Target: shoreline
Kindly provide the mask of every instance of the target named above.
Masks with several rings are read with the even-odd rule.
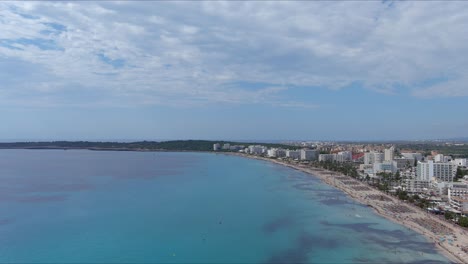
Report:
[[[468,254],[463,252],[459,246],[468,246],[468,231],[458,226],[449,224],[433,215],[423,211],[418,207],[399,200],[392,196],[370,187],[353,178],[340,173],[319,168],[307,167],[300,164],[291,164],[278,160],[238,153],[221,153],[223,154],[253,159],[261,160],[287,167],[306,173],[319,179],[326,184],[336,188],[342,191],[352,199],[364,205],[371,207],[375,213],[384,218],[414,231],[424,236],[429,242],[434,244],[438,252],[445,256],[451,261],[455,263],[468,263]],[[450,234],[436,233],[421,225],[426,223],[432,223],[435,227],[444,230],[451,230]],[[452,246],[448,241],[447,237],[451,237],[453,240]],[[357,192],[358,187],[362,189]],[[375,197],[380,197],[380,199],[375,199]],[[439,240],[443,237],[444,241]]]

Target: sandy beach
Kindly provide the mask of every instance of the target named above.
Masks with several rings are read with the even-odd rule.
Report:
[[[227,154],[262,160],[289,167],[309,174],[319,178],[324,182],[341,190],[346,193],[353,199],[374,209],[376,213],[390,220],[413,230],[425,236],[431,242],[435,244],[438,250],[452,261],[456,263],[468,263],[468,230],[439,218],[436,215],[430,214],[411,204],[402,201],[395,197],[386,194],[367,185],[355,179],[337,172],[316,168],[299,164],[293,164],[278,160],[238,153],[224,153]]]

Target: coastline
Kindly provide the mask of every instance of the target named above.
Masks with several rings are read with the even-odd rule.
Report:
[[[460,246],[468,246],[468,231],[458,226],[449,224],[433,215],[423,211],[415,206],[401,201],[392,196],[370,187],[352,178],[341,173],[318,168],[308,167],[298,164],[292,164],[277,160],[256,156],[248,155],[240,153],[231,153],[227,152],[222,154],[230,155],[266,161],[298,170],[318,178],[323,182],[342,191],[355,201],[373,208],[378,215],[412,230],[424,236],[427,240],[435,245],[437,250],[451,261],[455,263],[468,263],[468,254],[462,251]],[[433,230],[428,229],[422,225],[432,226]],[[448,238],[453,238],[453,244],[449,243]],[[439,229],[440,233],[433,232]]]

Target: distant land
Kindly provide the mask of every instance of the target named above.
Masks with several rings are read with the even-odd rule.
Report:
[[[120,142],[103,142],[81,141],[60,141],[38,142],[10,142],[0,143],[0,149],[78,149],[101,150],[130,151],[213,151],[213,144],[217,143],[235,145],[243,145],[246,147],[249,145],[263,145],[268,147],[285,148],[291,148],[290,145],[271,143],[240,142],[224,141],[194,140],[173,140],[171,141],[163,141],[159,142],[155,141]]]
[[[268,143],[264,141],[251,142],[247,141],[243,142],[216,140],[170,140],[168,141],[137,141],[133,142],[79,141],[51,141],[17,142],[6,142],[0,143],[0,149],[77,149],[100,150],[127,151],[213,151],[213,144],[218,143],[222,145],[227,143],[231,145],[242,145],[246,147],[250,145],[262,145],[268,147],[291,149],[296,149],[305,147],[309,147],[313,148],[322,146],[339,145],[348,147],[351,145],[357,146],[361,145],[393,145],[400,150],[421,152],[429,156],[431,151],[436,151],[445,155],[452,155],[455,157],[468,157],[468,142],[442,140],[438,141],[434,140],[430,141],[366,141],[368,142],[360,141],[330,141],[326,142],[314,141],[307,141],[316,143],[308,144],[301,144],[301,141],[291,141]]]

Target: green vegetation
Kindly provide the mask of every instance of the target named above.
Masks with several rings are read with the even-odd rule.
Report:
[[[463,227],[468,227],[468,217],[459,217],[458,222],[459,225]]]
[[[0,143],[0,149],[13,149],[11,148],[20,149],[80,149],[103,150],[137,150],[160,151],[213,151],[213,144],[218,143],[222,145],[226,143],[233,145],[242,145],[246,146],[251,145],[263,145],[269,147],[274,147],[291,148],[291,146],[281,144],[259,143],[246,143],[226,141],[191,140],[176,140],[174,141],[164,141],[160,142],[152,141],[144,141],[124,143],[122,142],[101,142],[79,141],[64,141],[42,142],[26,142],[4,143]]]
[[[459,167],[457,169],[456,175],[454,181],[459,181],[462,177],[463,179],[463,176],[468,174],[468,172],[465,168],[465,171],[463,168]]]
[[[313,161],[312,166],[322,168],[333,171],[339,172],[346,175],[350,176],[354,178],[358,178],[359,175],[356,168],[353,164],[349,163],[329,162],[331,161],[323,162],[325,161],[321,161],[319,162],[314,162]]]
[[[398,190],[397,193],[397,197],[401,200],[409,200],[409,197],[407,192],[406,191],[402,191]],[[413,196],[413,199],[415,199],[417,198]],[[418,198],[419,200],[419,197]]]
[[[400,184],[401,178],[400,173],[398,172],[394,174],[390,172],[380,172],[376,174],[380,177],[380,178],[378,182],[377,183],[377,188],[380,190],[387,192],[389,191],[391,186],[395,186]]]
[[[417,151],[429,156],[431,151],[436,151],[439,153],[446,155],[450,155],[455,158],[459,158],[468,157],[468,143],[453,144],[449,144],[438,142],[410,142],[406,143],[401,143],[397,145],[399,149],[404,149]]]
[[[451,212],[445,212],[445,219],[450,220],[455,219],[456,215],[455,213]]]

